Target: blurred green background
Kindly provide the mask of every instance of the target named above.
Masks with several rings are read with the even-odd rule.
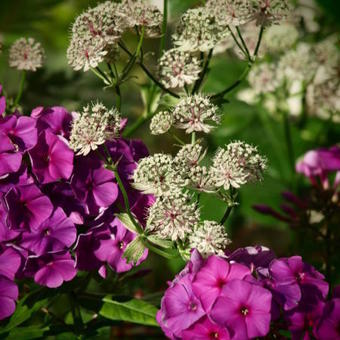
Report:
[[[21,36],[32,37],[41,42],[46,51],[46,65],[37,72],[29,74],[21,103],[24,111],[28,113],[36,106],[49,106],[58,105],[65,106],[69,111],[76,110],[88,102],[99,100],[109,106],[115,104],[112,89],[103,90],[102,82],[91,73],[75,72],[67,65],[66,52],[69,43],[70,27],[76,16],[90,6],[96,5],[100,1],[70,0],[0,0],[0,35],[3,42],[3,52],[0,56],[0,82],[3,86],[7,97],[14,97],[18,91],[20,74],[8,67],[8,49],[12,42]],[[259,146],[260,151],[268,157],[269,169],[263,182],[255,185],[247,185],[241,190],[239,207],[236,208],[228,222],[228,229],[233,240],[233,247],[260,244],[273,248],[277,255],[289,256],[295,253],[301,253],[301,249],[296,249],[296,240],[287,226],[257,213],[251,208],[255,204],[267,204],[278,209],[281,202],[280,192],[292,188],[292,175],[289,165],[287,152],[284,142],[282,123],[257,109],[239,101],[231,94],[224,105],[222,124],[208,137],[207,144],[210,153],[231,140],[240,139]],[[328,146],[339,142],[340,128],[335,125],[330,126],[325,122],[315,119],[310,119],[302,125],[292,123],[294,150],[296,158],[308,150],[323,145]],[[221,90],[236,80],[243,71],[244,63],[224,53],[213,58],[208,80],[204,86],[204,91],[211,93]],[[152,256],[142,267],[151,268],[155,274],[135,283],[135,290],[160,291],[184,263],[178,261],[170,262]],[[140,69],[136,66],[133,73],[136,77],[122,86],[123,103],[122,114],[128,117],[131,124],[144,111],[140,91],[140,85],[149,83]],[[151,152],[173,152],[174,148],[172,139],[165,136],[150,136],[148,123],[137,130],[134,137],[142,138]],[[340,2],[335,0],[318,0],[323,12],[322,24],[327,26],[330,33],[338,31],[340,26]],[[203,203],[202,218],[209,219],[221,219],[226,205],[206,194],[202,198]],[[189,7],[200,2],[196,0],[169,0],[170,10],[170,30],[174,28],[175,19]],[[145,61],[155,74],[159,39],[147,39],[144,45]],[[136,41],[135,36],[127,34],[124,39],[131,45]],[[303,189],[304,184],[301,178],[295,189]],[[168,31],[167,46],[171,46],[170,33]],[[170,269],[164,271],[165,265]]]

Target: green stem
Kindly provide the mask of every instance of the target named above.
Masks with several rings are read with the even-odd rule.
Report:
[[[147,68],[141,61],[137,61],[137,64],[141,67],[144,72],[153,82],[156,85],[162,90],[172,96],[176,98],[180,98],[181,97],[177,94],[167,89],[157,80],[155,78],[152,74]],[[119,45],[125,53],[126,53],[130,56],[132,56],[132,53],[120,42],[119,41]]]
[[[234,41],[239,48],[246,58],[248,58],[247,52],[245,51],[243,47],[239,42],[237,38],[232,30],[229,25],[227,27]]]
[[[117,169],[116,166],[110,165],[109,166],[109,167],[114,173],[120,190],[123,196],[124,203],[125,207],[127,213],[137,230],[139,234],[143,234],[144,232],[143,228],[140,225],[135,219],[132,213],[131,212],[128,196],[123,183],[120,177]]]
[[[168,252],[162,250],[157,247],[153,246],[150,242],[147,242],[145,245],[148,249],[157,254],[165,258],[169,259],[173,259],[178,257],[178,254],[172,254]]]
[[[243,38],[240,30],[238,26],[237,25],[236,29],[239,37],[241,41],[243,47],[246,53],[248,60],[251,60],[250,53],[248,48]]]
[[[173,133],[171,133],[171,135],[176,141],[182,145],[185,145],[185,142],[183,141],[177,136]]]
[[[256,47],[254,53],[253,57],[256,57],[258,54],[262,40],[264,30],[264,26],[261,26],[259,36]]]
[[[123,137],[129,137],[141,126],[142,126],[147,119],[148,118],[144,116],[140,116],[134,123],[131,127],[127,128],[123,133]]]
[[[287,149],[289,162],[291,169],[292,173],[295,174],[295,160],[293,144],[292,139],[290,124],[288,115],[286,111],[284,111],[283,114],[283,119],[284,133]]]
[[[162,56],[165,47],[166,39],[167,26],[168,16],[168,0],[163,0],[163,19],[162,24],[161,35],[160,48],[159,55]]]
[[[191,143],[192,145],[195,144],[196,140],[196,133],[194,132],[192,132],[191,137]]]
[[[99,67],[95,67],[97,68],[90,68],[93,73],[104,82],[105,85],[111,85],[111,84],[110,80],[106,77],[105,73],[101,71]]]
[[[205,76],[209,67],[210,62],[212,57],[213,51],[213,49],[212,48],[209,52],[207,57],[202,71],[201,71],[199,79],[196,81],[192,91],[192,94],[194,94],[199,90],[201,86]]]
[[[221,225],[225,225],[224,224],[227,220],[233,208],[234,207],[231,206],[227,207],[227,208],[220,222]]]
[[[82,332],[84,326],[81,314],[79,305],[76,299],[76,296],[74,292],[72,291],[73,292],[69,293],[69,297],[71,306],[71,310],[73,319],[73,323],[75,328],[76,333],[78,333],[78,334]]]
[[[16,97],[14,102],[14,106],[15,108],[18,104],[22,96],[23,91],[25,82],[26,74],[26,72],[24,71],[22,71],[21,79],[20,80],[19,89]]]

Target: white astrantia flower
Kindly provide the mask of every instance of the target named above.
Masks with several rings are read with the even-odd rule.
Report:
[[[111,140],[119,136],[121,120],[119,112],[115,109],[108,110],[102,103],[97,103],[84,107],[82,112],[77,114],[77,115],[73,122],[72,127],[70,141],[70,147],[80,155],[87,155],[90,151],[95,150],[106,141]]]
[[[177,26],[175,34],[173,35],[174,45],[183,51],[195,52],[199,51],[204,52],[214,48],[216,44],[223,40],[229,33],[226,26],[218,24],[213,13],[204,7],[199,7],[194,9],[190,9],[181,17],[179,25]]]
[[[183,85],[189,85],[194,83],[199,77],[201,70],[200,63],[198,59],[187,52],[175,48],[167,51],[162,56],[159,61],[159,69],[160,79],[163,85],[167,88],[185,87]]]
[[[250,0],[208,0],[206,4],[207,9],[211,10],[215,16],[218,23],[225,26],[229,25],[234,26],[239,26],[244,24],[251,19],[252,11],[252,4]]]
[[[203,148],[201,144],[197,142],[198,143],[191,144],[187,144],[181,147],[174,159],[174,163],[176,164],[180,167],[184,167],[186,172],[186,169],[190,168],[199,164],[205,156],[205,150],[203,153]]]
[[[177,128],[184,129],[186,133],[198,132],[202,132],[209,133],[220,121],[220,117],[218,114],[218,107],[212,104],[209,98],[203,95],[197,94],[198,95],[189,96],[181,99],[173,109],[174,123]]]
[[[224,256],[226,248],[231,242],[227,234],[223,225],[221,225],[214,221],[209,221],[205,220],[203,223],[197,224],[192,232],[189,237],[189,248],[192,249],[196,248],[203,257],[207,257],[214,254],[217,255]]]
[[[152,118],[150,125],[150,130],[153,135],[160,135],[165,133],[172,127],[173,123],[173,116],[171,112],[167,111],[162,111],[158,113]]]
[[[210,169],[210,175],[216,187],[222,187],[226,190],[231,189],[229,187],[238,188],[248,182],[262,179],[263,173],[266,168],[266,164],[267,162],[265,158],[259,154],[257,148],[253,146],[240,141],[237,141],[230,143],[224,148],[220,148],[216,153],[213,159],[213,163]]]
[[[257,94],[265,94],[269,92],[273,92],[279,87],[280,83],[277,78],[276,69],[275,65],[268,63],[264,62],[264,63],[257,64],[253,67],[249,73],[248,77],[248,81],[251,87],[255,92]]]
[[[133,176],[133,186],[146,194],[152,194],[156,196],[162,196],[170,195],[184,187],[186,183],[177,172],[173,164],[173,159],[171,155],[165,154],[154,154],[154,155],[141,159],[138,164]]]
[[[111,1],[107,1],[89,9],[77,17],[72,27],[72,32],[71,41],[67,51],[67,57],[69,65],[75,70],[83,69],[85,71],[92,67],[93,68],[98,66],[98,64],[105,60],[105,56],[112,56],[112,52],[116,50],[114,46],[120,38],[122,33],[126,27],[126,19],[124,14],[120,9],[120,5]]]
[[[332,35],[314,45],[314,51],[318,62],[328,68],[330,68],[335,67],[333,68],[339,67],[340,63],[340,52],[339,45],[340,41],[338,36],[334,35]]]
[[[320,82],[314,82],[310,84],[307,88],[306,99],[307,106],[309,113],[318,117],[322,119],[330,119],[334,122],[339,123],[340,121],[340,92],[339,79],[334,78],[330,78]]]
[[[214,179],[212,178],[210,170],[205,166],[198,165],[191,167],[187,174],[188,182],[188,183],[187,187],[201,192],[212,193],[216,191],[216,188]]]
[[[10,48],[9,53],[9,67],[15,68],[19,70],[30,71],[35,71],[43,66],[43,62],[44,60],[45,54],[44,50],[39,42],[37,42],[32,38],[21,38],[16,40]]]
[[[295,49],[291,49],[284,54],[280,59],[277,68],[278,79],[284,82],[292,82],[298,80],[308,83],[312,79],[315,74],[318,64],[316,60],[315,54],[313,53],[312,46],[306,43],[299,43]]]
[[[184,193],[178,192],[168,196],[158,197],[156,201],[149,210],[149,213],[147,221],[146,230],[154,234],[163,239],[169,239],[173,241],[181,240],[183,241],[192,233],[193,227],[200,221],[200,213],[198,208],[196,202],[191,202],[191,196]]]
[[[258,26],[268,26],[273,24],[277,24],[281,21],[287,17],[291,10],[291,7],[288,0],[251,0],[253,7],[253,16]]]
[[[288,49],[289,49],[295,44],[299,37],[299,33],[295,26],[289,23],[282,23],[279,25],[274,25],[270,27],[264,32],[263,41],[264,47],[266,51],[273,53],[283,52]]]
[[[128,27],[133,28],[137,26],[144,27],[146,35],[150,37],[159,37],[161,34],[161,27],[163,19],[163,15],[160,11],[157,6],[148,3],[142,0],[123,0],[120,6],[121,11],[124,13],[127,19],[127,23]]]

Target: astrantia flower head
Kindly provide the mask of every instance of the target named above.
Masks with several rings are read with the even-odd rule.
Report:
[[[182,16],[179,24],[173,37],[174,43],[180,50],[194,52],[199,51],[203,52],[212,49],[216,44],[224,39],[228,34],[227,27],[219,24],[216,20],[215,16],[208,10],[204,7],[198,7],[200,8],[190,9]]]
[[[227,245],[231,243],[225,230],[224,226],[221,225],[214,221],[209,221],[205,220],[202,224],[196,225],[193,232],[189,235],[189,248],[193,248],[197,249],[202,256],[207,257],[213,254],[219,255],[223,255]]]
[[[252,13],[252,9],[251,2],[247,0],[209,0],[206,5],[207,8],[213,12],[216,18],[217,22],[221,25],[225,25],[238,26],[243,24],[247,22],[250,18]]]
[[[262,25],[267,26],[273,24],[277,24],[289,14],[290,10],[290,6],[287,0],[252,0],[254,13],[253,16],[255,19],[257,25]]]
[[[163,54],[159,61],[159,70],[161,81],[166,88],[171,88],[182,87],[185,85],[189,85],[199,78],[199,74],[201,70],[200,63],[197,58],[191,55],[190,53],[174,48],[167,51]]]
[[[214,128],[216,124],[220,122],[220,117],[218,114],[218,107],[212,104],[209,98],[205,96],[201,95],[195,95],[193,96],[189,96],[184,98],[180,101],[178,103],[173,110],[173,114],[175,122],[175,126],[181,129],[185,129],[186,133],[199,132],[203,132],[208,133]]]
[[[9,66],[19,70],[32,71],[36,71],[37,69],[42,67],[45,53],[40,43],[35,41],[33,38],[21,38],[14,42],[10,49],[9,54]]]
[[[134,184],[133,185],[136,189],[148,194],[153,194],[156,196],[167,195],[172,194],[173,191],[178,191],[178,187],[183,187],[185,183],[177,172],[173,165],[173,159],[171,155],[163,154],[154,154],[154,155],[144,158],[140,161],[133,175]]]
[[[191,203],[191,197],[187,194],[178,192],[165,197],[159,197],[149,210],[149,216],[147,222],[147,230],[148,230],[154,233],[158,236],[165,239],[170,239],[174,241],[179,240],[185,240],[190,233],[192,233],[193,227],[199,222],[200,214],[195,202]]]
[[[282,52],[290,48],[295,44],[299,37],[299,33],[295,26],[289,23],[282,23],[282,24],[269,27],[265,32],[263,37],[264,41],[265,49],[272,53]]]
[[[198,191],[210,193],[212,193],[216,191],[215,180],[211,177],[211,173],[209,169],[205,166],[203,166],[197,165],[190,168],[187,173],[186,176],[188,179],[188,187]]]
[[[158,135],[166,133],[171,127],[173,123],[173,117],[171,113],[167,111],[161,111],[154,116],[151,121],[150,126],[151,133],[154,135]]]
[[[256,94],[262,94],[260,93],[266,94],[266,93],[275,91],[279,85],[274,65],[269,63],[261,63],[253,67],[249,73],[248,80],[252,88]]]
[[[197,165],[201,162],[205,155],[205,152],[203,152],[203,148],[201,144],[197,143],[193,144],[187,144],[181,147],[173,161],[180,167],[185,168],[185,171],[190,169],[192,167]]]
[[[146,35],[150,37],[156,37],[161,35],[161,27],[163,16],[159,9],[155,6],[148,3],[142,0],[126,0],[122,2],[120,7],[122,11],[126,16],[127,22],[127,26],[133,28],[137,26],[144,27]]]
[[[236,141],[227,145],[225,149],[221,148],[218,150],[213,160],[213,164],[211,168],[211,176],[217,187],[224,187],[225,190],[229,190],[230,187],[238,188],[242,185],[250,181],[260,180],[266,167],[266,159],[259,154],[257,148],[253,146],[240,141]]]
[[[98,64],[104,60],[105,56],[111,53],[113,46],[119,39],[125,27],[125,16],[119,9],[118,4],[107,1],[93,8],[91,8],[79,16],[76,19],[72,27],[72,36],[70,45],[67,51],[67,56],[69,64],[74,70],[84,69],[86,72],[89,68],[98,66]]]
[[[78,114],[73,123],[70,140],[70,145],[73,150],[78,151],[78,154],[87,155],[92,150],[96,150],[98,146],[104,143],[108,140],[111,140],[119,136],[120,126],[121,120],[120,115],[116,109],[108,110],[102,103],[97,103],[84,107],[82,113]]]

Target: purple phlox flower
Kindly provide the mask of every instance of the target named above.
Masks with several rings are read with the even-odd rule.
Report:
[[[76,241],[76,229],[71,219],[69,219],[61,208],[57,208],[50,217],[40,224],[38,228],[25,231],[22,235],[22,239],[20,243],[20,246],[30,251],[39,256],[47,252],[64,250],[66,248],[71,246]]]
[[[211,340],[215,339],[220,340],[230,340],[230,336],[228,331],[225,327],[221,327],[205,316],[199,320],[193,325],[189,329],[182,331],[182,340]]]
[[[324,189],[328,189],[329,185],[328,176],[329,172],[340,171],[340,147],[334,146],[328,149],[324,148],[308,151],[303,157],[296,165],[296,171],[303,174],[310,179],[313,184],[317,185],[317,178],[319,178]]]
[[[131,208],[131,212],[135,215],[140,223],[144,226],[146,225],[146,220],[147,222],[149,208],[153,205],[155,201],[155,197],[152,195],[147,195],[140,193]]]
[[[118,194],[118,185],[114,181],[114,173],[104,168],[102,162],[92,157],[87,157],[77,159],[71,183],[71,186],[78,199],[86,204],[90,214],[98,215],[100,208],[106,208],[116,201]]]
[[[7,136],[7,135],[0,131],[0,179],[6,177],[11,173],[18,171],[21,165],[22,159],[22,155],[19,153],[15,152],[15,147]]]
[[[11,280],[4,276],[0,275],[0,307],[1,305],[0,312],[0,320],[10,316],[10,315],[14,313],[15,309],[15,302],[18,298],[18,294],[19,294],[17,285]]]
[[[338,285],[334,287],[333,290],[332,294],[333,298],[340,298],[340,285]]]
[[[304,340],[311,339],[310,334],[312,331],[315,336],[316,327],[322,315],[325,303],[320,297],[319,291],[313,286],[306,286],[302,288],[302,297],[299,306],[285,313],[285,318],[288,324],[288,328],[292,333],[292,340],[306,339]]]
[[[49,130],[55,134],[63,137],[68,139],[70,135],[71,125],[73,118],[71,114],[63,107],[57,106],[48,108],[40,107],[36,108],[32,111],[31,116],[37,119],[37,127],[39,132],[45,130]]]
[[[193,281],[193,291],[200,299],[206,311],[209,311],[216,299],[220,294],[224,286],[233,280],[238,279],[242,279],[251,274],[249,268],[241,264],[235,263],[230,263],[226,260],[217,256],[210,256],[202,267],[197,273]]]
[[[21,234],[19,233],[21,232],[8,228],[6,220],[7,218],[7,213],[4,207],[2,199],[3,199],[1,192],[0,195],[0,242],[4,242],[9,241],[14,239]]]
[[[22,186],[34,183],[34,179],[28,173],[26,165],[22,162],[21,165],[19,169],[15,172],[11,173],[7,176],[1,179],[0,180],[0,192],[4,193],[5,194],[6,193],[12,188],[16,186]]]
[[[2,276],[6,277],[11,280],[14,280],[15,275],[17,272],[20,266],[21,262],[21,258],[19,254],[12,248],[6,248],[0,255],[0,276]]]
[[[89,271],[96,270],[100,269],[103,264],[96,256],[94,252],[100,247],[100,243],[101,239],[107,239],[108,232],[107,227],[102,227],[104,226],[100,225],[99,226],[91,228],[87,233],[79,235],[75,247],[76,261],[76,265],[77,269],[82,270]]]
[[[194,293],[192,289],[192,283],[190,277],[190,273],[180,279],[176,284],[166,290],[161,302],[161,308],[158,312],[156,318],[164,333],[171,339],[176,339],[180,337],[183,330],[187,329],[203,316],[206,315],[198,297]]]
[[[0,316],[0,320],[1,320],[9,316],[14,312],[15,308],[15,301],[18,297],[18,289],[16,285],[13,281],[16,274],[19,268],[21,263],[21,259],[19,254],[15,250],[11,248],[6,248],[0,255]]]
[[[266,289],[242,280],[233,280],[225,286],[213,306],[211,313],[211,318],[220,325],[227,327],[231,335],[231,339],[236,340],[244,340],[267,335],[270,328],[271,312],[270,314],[272,294]]]
[[[228,256],[229,262],[234,262],[242,264],[248,266],[252,272],[259,267],[266,268],[268,267],[270,263],[275,257],[275,253],[267,247],[256,245],[255,247],[251,246],[243,248],[240,248],[236,250]]]
[[[84,219],[85,213],[87,208],[85,203],[83,203],[76,198],[70,184],[66,182],[57,182],[55,183],[51,183],[43,186],[42,191],[48,196],[55,207],[61,207],[69,218],[72,220],[74,224],[84,224]]]
[[[11,189],[4,197],[5,205],[8,214],[7,217],[7,223],[9,227],[15,230],[18,229],[35,229],[50,216],[53,210],[53,206],[48,197],[42,194],[38,187],[33,184],[29,184],[31,185],[19,186]]]
[[[137,236],[125,228],[118,218],[115,218],[111,224],[106,238],[102,238],[100,241],[100,245],[98,249],[94,251],[95,256],[102,262],[107,262],[110,267],[115,271],[119,273],[129,271],[133,267],[133,263],[127,263],[126,259],[123,256],[125,250],[128,245]],[[148,250],[146,249],[143,255],[136,264],[138,265],[143,261],[144,261],[148,254]]]
[[[30,157],[32,161],[32,169],[40,183],[48,183],[63,179],[69,179],[73,170],[73,163],[74,153],[68,146],[66,141],[59,137],[48,131],[42,131],[39,136],[37,145],[29,152]]]
[[[2,86],[0,83],[0,116],[2,116],[6,109],[6,98],[3,96],[1,96],[2,90]]]
[[[34,280],[37,284],[51,288],[56,288],[62,285],[64,281],[70,281],[76,276],[77,272],[75,267],[75,263],[71,256],[68,252],[59,252],[57,253],[48,253],[41,256],[30,256],[28,257],[25,270],[30,273],[34,276]]]
[[[335,298],[326,303],[324,310],[322,318],[318,326],[317,325],[316,335],[318,339],[327,340],[336,340],[340,339],[340,298]]]
[[[37,134],[36,123],[35,119],[30,117],[20,116],[11,115],[0,119],[0,131],[9,137],[11,141],[15,146],[21,152],[32,149],[36,145],[37,141]]]

